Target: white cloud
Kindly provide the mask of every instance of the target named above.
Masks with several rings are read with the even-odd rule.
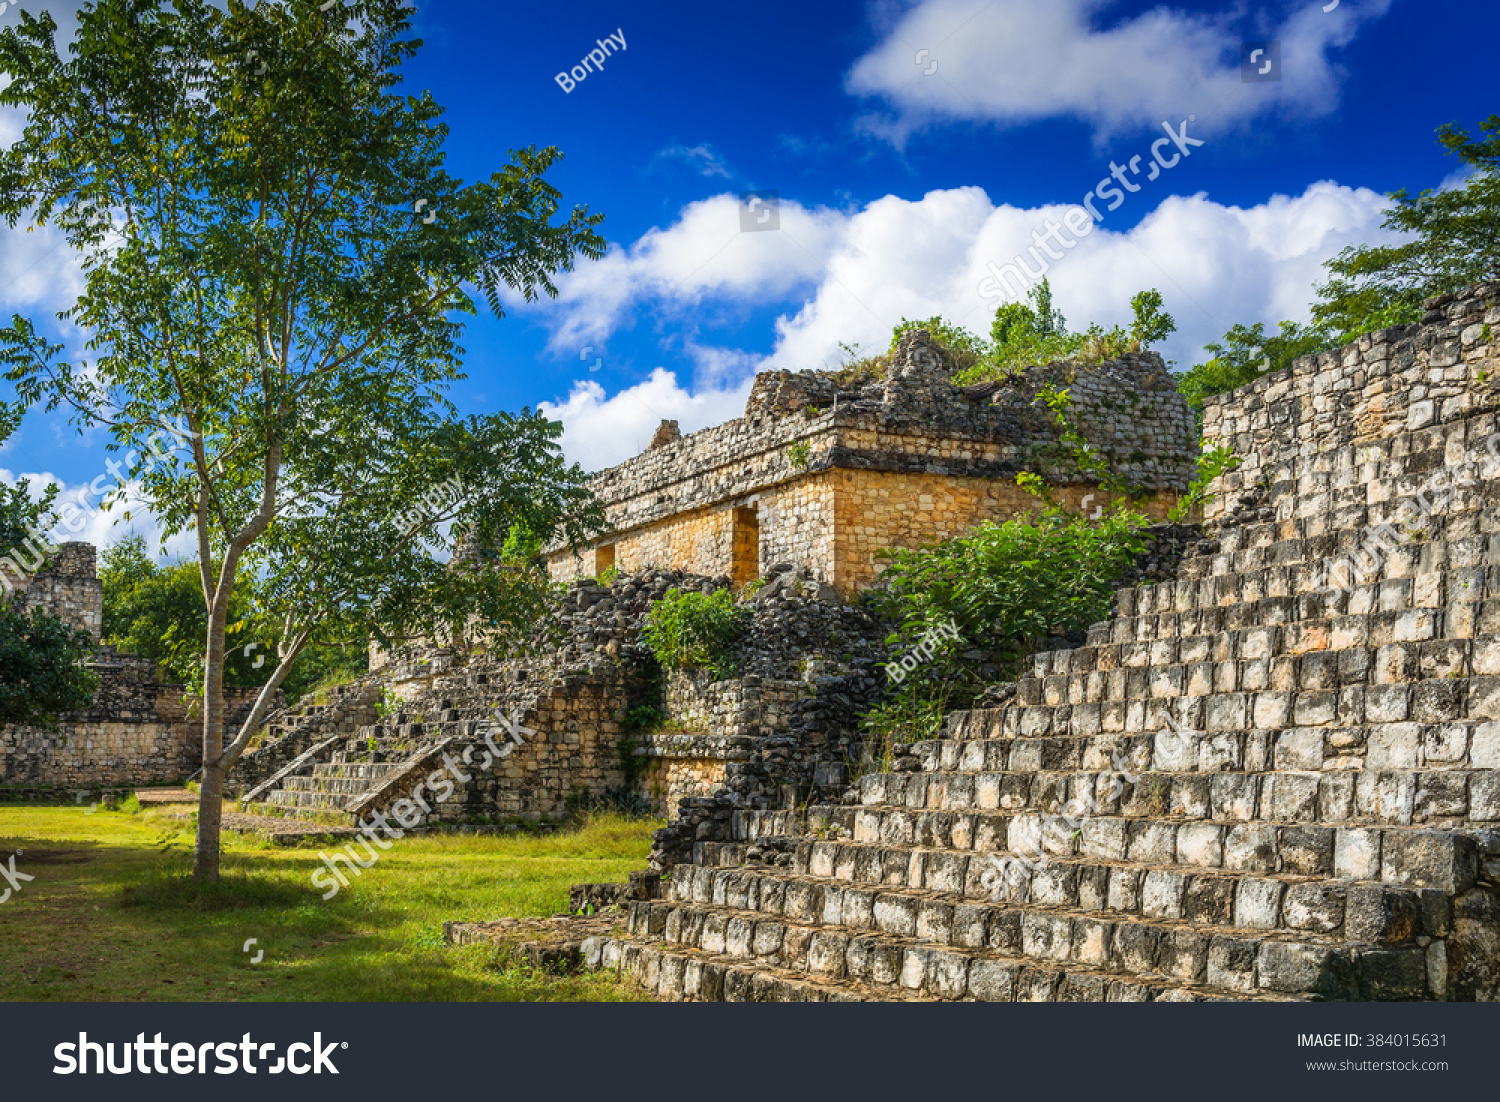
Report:
[[[197,549],[194,534],[190,531],[179,534],[163,543],[161,528],[135,483],[129,483],[126,495],[103,500],[116,486],[116,481],[102,470],[103,479],[89,484],[71,485],[49,472],[15,472],[0,467],[0,484],[11,486],[22,480],[29,482],[28,497],[38,502],[48,487],[57,486],[58,494],[52,507],[57,518],[43,534],[55,543],[86,542],[102,549],[132,535],[144,535],[148,549],[158,550],[165,558],[196,557]],[[102,493],[93,493],[96,486]]]
[[[540,411],[564,424],[563,448],[568,458],[595,472],[611,466],[644,450],[662,420],[677,420],[683,435],[741,416],[753,379],[747,375],[733,386],[709,385],[693,393],[679,385],[674,373],[658,366],[647,379],[610,397],[596,381],[578,381],[564,403],[539,402]]]
[[[671,160],[680,160],[704,177],[720,177],[733,180],[738,174],[731,169],[723,157],[708,143],[701,143],[691,148],[681,144],[675,144],[656,153],[656,161]]]
[[[1122,233],[1098,227],[1048,265],[1056,301],[1075,328],[1128,322],[1130,295],[1149,286],[1160,290],[1180,329],[1162,351],[1184,365],[1236,322],[1305,320],[1322,262],[1348,243],[1385,239],[1379,226],[1387,201],[1373,191],[1323,182],[1310,185],[1299,197],[1278,196],[1246,209],[1217,204],[1203,195],[1169,197],[1132,229]],[[796,315],[781,322],[777,347],[764,366],[782,368],[816,366],[832,354],[840,341],[883,347],[897,318],[938,315],[985,334],[999,298],[982,293],[990,261],[1001,267],[1032,245],[1032,232],[1078,208],[1058,204],[1033,210],[991,205],[978,189],[931,193],[916,203],[887,197],[850,219],[847,239],[860,242],[859,252],[829,257],[830,278]]]
[[[777,321],[774,348],[764,356],[712,345],[701,328],[685,344],[697,368],[693,388],[663,369],[611,398],[596,382],[577,383],[566,401],[542,406],[565,424],[564,449],[588,468],[600,470],[642,450],[661,418],[678,418],[684,433],[740,415],[753,373],[758,370],[821,368],[841,362],[840,343],[883,350],[898,320],[938,315],[985,335],[999,298],[983,294],[990,261],[1002,266],[1032,245],[1034,233],[1080,207],[1058,204],[1032,209],[993,204],[981,188],[936,190],[914,201],[888,195],[857,211],[802,214],[811,248],[780,246],[785,257],[800,252],[806,259],[795,278],[753,253],[742,268],[671,283],[659,273],[685,269],[707,240],[704,210],[733,213],[730,197],[693,205],[677,223],[616,254],[616,262],[585,267],[568,278],[589,287],[592,298],[622,304],[612,317],[576,314],[583,299],[565,281],[562,312],[547,320],[558,332],[594,324],[593,339],[602,342],[629,310],[658,309],[671,313],[724,301],[801,302]],[[1051,262],[1048,273],[1057,302],[1074,328],[1129,323],[1129,298],[1140,289],[1157,287],[1179,328],[1161,351],[1184,368],[1235,323],[1306,321],[1323,262],[1347,244],[1391,239],[1379,226],[1389,201],[1370,190],[1319,181],[1295,196],[1276,195],[1246,209],[1217,203],[1203,195],[1167,197],[1134,227],[1121,232],[1098,226]],[[742,234],[776,248],[777,233]]]
[[[559,297],[546,307],[560,311],[548,348],[571,360],[583,346],[602,344],[611,332],[631,326],[638,305],[648,301],[660,308],[684,312],[708,296],[721,301],[759,302],[815,286],[821,274],[819,257],[827,252],[844,216],[821,208],[812,212],[790,201],[780,203],[780,232],[741,232],[740,203],[736,195],[723,194],[689,204],[669,229],[652,228],[629,247],[614,246],[600,262],[586,262],[559,281]],[[518,311],[529,308],[513,291],[507,304]]]
[[[881,42],[854,64],[845,81],[850,93],[882,99],[891,110],[862,119],[864,127],[899,144],[915,129],[944,120],[988,121],[1010,126],[1044,118],[1079,118],[1091,124],[1099,137],[1196,113],[1206,129],[1223,128],[1271,111],[1305,118],[1325,114],[1337,105],[1340,73],[1329,54],[1352,39],[1363,22],[1383,16],[1391,0],[1346,3],[1325,14],[1320,4],[1300,4],[1280,26],[1245,24],[1241,12],[1197,13],[1158,7],[1107,26],[1103,17],[1111,0],[923,0],[891,21]],[[1280,41],[1282,78],[1279,82],[1241,83],[1239,59],[1243,41]]]
[[[64,236],[53,227],[30,230],[23,225],[14,228],[0,226],[0,306],[9,311],[40,307],[48,316],[72,304],[83,290],[83,277],[77,254],[68,245]],[[42,322],[41,316],[33,316],[33,321]]]

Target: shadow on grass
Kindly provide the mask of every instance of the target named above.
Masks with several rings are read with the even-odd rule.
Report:
[[[230,910],[267,909],[292,910],[321,900],[321,892],[299,882],[238,871],[221,874],[217,881],[201,881],[193,878],[190,872],[161,863],[144,871],[136,882],[123,885],[118,898],[122,906],[142,908],[153,911],[207,913]]]

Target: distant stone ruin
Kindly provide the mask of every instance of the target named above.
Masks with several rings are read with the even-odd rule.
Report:
[[[100,679],[93,701],[87,708],[60,716],[55,729],[37,726],[0,726],[0,799],[63,796],[108,788],[178,782],[196,772],[201,762],[201,730],[196,711],[185,701],[186,686],[159,681],[153,662],[117,653],[112,646],[98,646],[89,664]],[[32,575],[6,574],[12,601],[22,610],[40,609],[100,639],[104,592],[97,576],[95,547],[83,542],[60,544],[44,567]],[[247,708],[251,691],[229,689],[226,700],[231,713]]]

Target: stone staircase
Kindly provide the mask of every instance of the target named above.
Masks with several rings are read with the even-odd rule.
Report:
[[[405,716],[396,716],[395,736],[375,735],[376,727],[365,727],[354,737],[335,743],[328,751],[327,761],[315,760],[310,773],[284,777],[279,786],[267,793],[270,806],[298,813],[341,813],[347,811],[350,803],[366,795],[387,780],[422,748],[421,725],[400,722]]]
[[[481,654],[467,661],[438,660],[422,670],[422,682],[399,711],[353,728],[340,724],[242,797],[244,805],[260,803],[302,817],[347,816],[354,824],[412,794],[442,761],[443,751],[465,767],[489,761],[485,738],[504,738],[506,721],[533,731],[490,771],[470,769],[473,779],[420,814],[423,824],[515,817],[530,820],[561,817],[569,790],[582,785],[594,790],[619,781],[614,712],[625,699],[620,675],[558,670],[543,659],[501,661]],[[608,769],[596,768],[600,754],[593,742],[608,743]],[[392,682],[412,685],[414,673],[389,675]],[[579,732],[580,716],[588,723],[587,736]]]
[[[1441,301],[1425,327],[1384,333],[1251,384],[1208,411],[1208,437],[1231,443],[1248,462],[1220,483],[1210,535],[1165,583],[1121,590],[1113,618],[1090,629],[1086,646],[1038,655],[1004,706],[949,715],[938,738],[902,747],[888,771],[864,775],[843,803],[796,811],[737,809],[731,842],[698,842],[692,862],[674,867],[665,899],[628,903],[628,934],[585,943],[590,965],[616,968],[664,998],[708,1000],[1260,1001],[1500,999],[1500,463],[1494,403],[1482,388],[1495,363],[1479,320],[1500,323],[1492,296],[1478,303]],[[1395,534],[1374,557],[1361,551],[1384,524]],[[1348,555],[1356,569],[1328,569]]]
[[[376,707],[381,697],[381,683],[378,676],[368,674],[353,682],[332,689],[326,702],[307,701],[271,714],[258,739],[235,766],[230,781],[239,790],[252,789],[262,784],[314,746],[339,733],[351,735],[377,718]]]

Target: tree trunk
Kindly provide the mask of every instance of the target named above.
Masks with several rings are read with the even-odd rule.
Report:
[[[193,875],[195,880],[216,881],[219,876],[220,840],[224,773],[218,764],[205,765],[202,772]]]
[[[222,593],[209,610],[203,703],[203,762],[193,874],[195,880],[217,881],[219,874],[221,819],[225,771],[223,765],[224,702],[223,690],[224,646],[228,599]]]

